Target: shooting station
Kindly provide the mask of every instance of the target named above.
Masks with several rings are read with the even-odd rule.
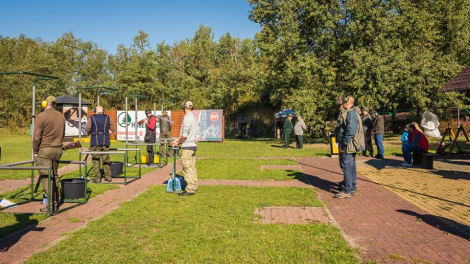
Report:
[[[470,146],[470,140],[466,131],[461,123],[460,106],[457,109],[457,133],[454,134],[452,127],[450,123],[448,123],[447,127],[437,147],[437,153],[444,155],[447,160],[453,152],[455,145],[458,149],[457,154],[470,154],[470,151],[464,151],[457,141],[461,134],[465,137],[466,142],[464,143],[468,146]],[[466,97],[470,97],[470,66],[468,66],[453,78],[438,91],[441,92],[449,92],[453,91],[462,92],[466,92]],[[451,143],[452,141],[449,151],[445,151],[446,147],[444,141],[447,135]],[[464,108],[470,116],[470,111],[465,107]]]
[[[131,94],[126,96],[125,101],[125,107],[126,129],[125,133],[126,149],[130,146],[150,146],[154,149],[154,153],[158,152],[158,162],[157,160],[157,156],[154,156],[154,160],[153,163],[157,164],[160,168],[168,164],[168,160],[167,156],[163,157],[161,151],[156,151],[156,146],[161,146],[163,143],[166,150],[166,153],[168,153],[168,146],[169,140],[165,139],[161,140],[157,138],[155,142],[151,143],[151,142],[148,143],[144,142],[144,137],[138,133],[138,127],[143,124],[147,116],[143,119],[138,121],[138,99],[147,99],[151,97],[145,95],[135,94]],[[133,142],[129,141],[129,122],[127,121],[129,116],[128,112],[129,108],[128,98],[134,98],[135,116],[135,123],[134,140]],[[135,158],[135,162],[140,164],[145,163],[152,163],[147,155],[141,155],[136,153]],[[159,117],[156,113],[156,101],[154,101],[154,110],[153,112],[154,116]],[[162,103],[162,110],[163,108],[163,101]]]
[[[33,204],[35,203],[28,204],[31,206],[21,206],[34,201],[43,201],[43,198],[36,198],[34,194],[37,190],[42,179],[41,177],[38,178],[36,188],[34,188],[34,170],[47,170],[48,172],[47,180],[48,190],[47,197],[52,197],[51,191],[52,187],[51,177],[52,169],[51,167],[35,166],[35,158],[33,148],[33,137],[31,137],[31,159],[29,160],[0,165],[0,170],[31,170],[31,176],[30,197],[24,201],[0,209],[2,212],[13,213],[37,213],[39,212],[38,208],[42,207],[41,203]],[[31,113],[31,127],[32,135],[34,135],[34,129],[36,114],[36,82],[41,81],[56,80],[58,77],[23,71],[19,71],[15,72],[2,72],[0,75],[27,75],[39,77],[34,79],[33,78]],[[63,198],[68,196],[63,194],[61,202],[73,203],[73,206],[66,206],[64,209],[54,212],[54,214],[87,202],[87,194],[86,181],[83,179],[77,179],[81,186],[80,193],[73,194],[71,200]],[[84,161],[60,161],[59,163],[86,165]],[[48,215],[52,215],[51,199],[47,199],[46,207]],[[62,192],[64,191],[67,179],[61,182],[63,185]],[[31,164],[29,166],[19,166],[19,165]]]
[[[136,148],[110,148],[109,151],[83,151],[80,144],[79,153],[79,159],[81,160],[82,155],[85,155],[84,162],[85,160],[85,168],[86,178],[92,169],[88,170],[86,162],[89,155],[98,155],[102,154],[115,155],[123,155],[123,162],[115,161],[110,162],[112,178],[117,179],[122,179],[121,181],[109,182],[104,182],[99,184],[123,184],[125,185],[131,182],[141,178],[141,164],[132,164],[128,163],[128,152],[133,151],[140,156],[140,149]],[[109,94],[117,92],[117,88],[98,86],[93,87],[87,87],[79,88],[79,110],[82,106],[82,90],[96,90],[97,96],[97,105],[100,105],[100,95],[105,94]],[[138,166],[138,175],[134,176],[128,176],[127,167]],[[81,138],[83,131],[81,121],[82,123],[82,117],[81,115],[82,111],[79,111],[79,126],[80,130],[78,142],[82,142]],[[81,164],[80,166],[79,173],[81,178]],[[126,105],[127,103],[127,97],[126,99]]]

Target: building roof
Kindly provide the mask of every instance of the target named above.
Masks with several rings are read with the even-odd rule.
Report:
[[[470,90],[470,65],[469,65],[454,77],[446,84],[438,91],[440,92],[461,91],[466,91]]]

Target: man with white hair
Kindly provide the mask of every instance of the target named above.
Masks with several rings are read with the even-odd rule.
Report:
[[[109,152],[110,140],[110,136],[114,131],[114,125],[110,117],[105,114],[102,106],[96,106],[95,111],[96,114],[89,117],[85,129],[88,134],[90,134],[90,150],[96,152]],[[103,167],[105,178],[107,182],[111,182],[112,178],[110,164],[109,154],[92,154],[92,159],[94,174],[94,183],[100,183],[102,177],[100,167],[102,161]]]
[[[305,122],[303,120],[301,116],[297,116],[297,121],[294,127],[294,131],[296,142],[296,149],[302,149],[303,147],[303,135],[304,131],[306,128]]]

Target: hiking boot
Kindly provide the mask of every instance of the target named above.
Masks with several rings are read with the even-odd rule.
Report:
[[[349,194],[342,192],[340,192],[336,194],[335,193],[334,198],[342,199],[345,198],[351,198],[351,194]]]
[[[105,181],[108,182],[112,182],[112,178],[106,178]]]
[[[195,194],[193,193],[187,192],[183,192],[183,193],[178,194],[178,196],[190,196]]]
[[[94,178],[93,183],[101,183],[102,179],[101,181],[101,177],[100,179],[95,179]]]

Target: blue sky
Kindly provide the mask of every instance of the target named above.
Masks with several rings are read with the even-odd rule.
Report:
[[[30,38],[40,38],[46,41],[54,41],[64,33],[72,31],[76,38],[97,43],[102,48],[111,53],[115,53],[118,44],[131,45],[133,36],[137,36],[140,28],[148,33],[151,47],[155,48],[157,43],[164,41],[169,44],[192,37],[200,25],[211,27],[216,41],[226,33],[242,38],[253,38],[256,32],[260,31],[260,26],[248,19],[250,6],[245,0],[181,0],[166,1],[134,0],[115,0],[97,1],[84,0],[78,1],[25,0],[21,1],[1,1],[0,16],[0,35],[6,37],[18,37],[21,33]]]

